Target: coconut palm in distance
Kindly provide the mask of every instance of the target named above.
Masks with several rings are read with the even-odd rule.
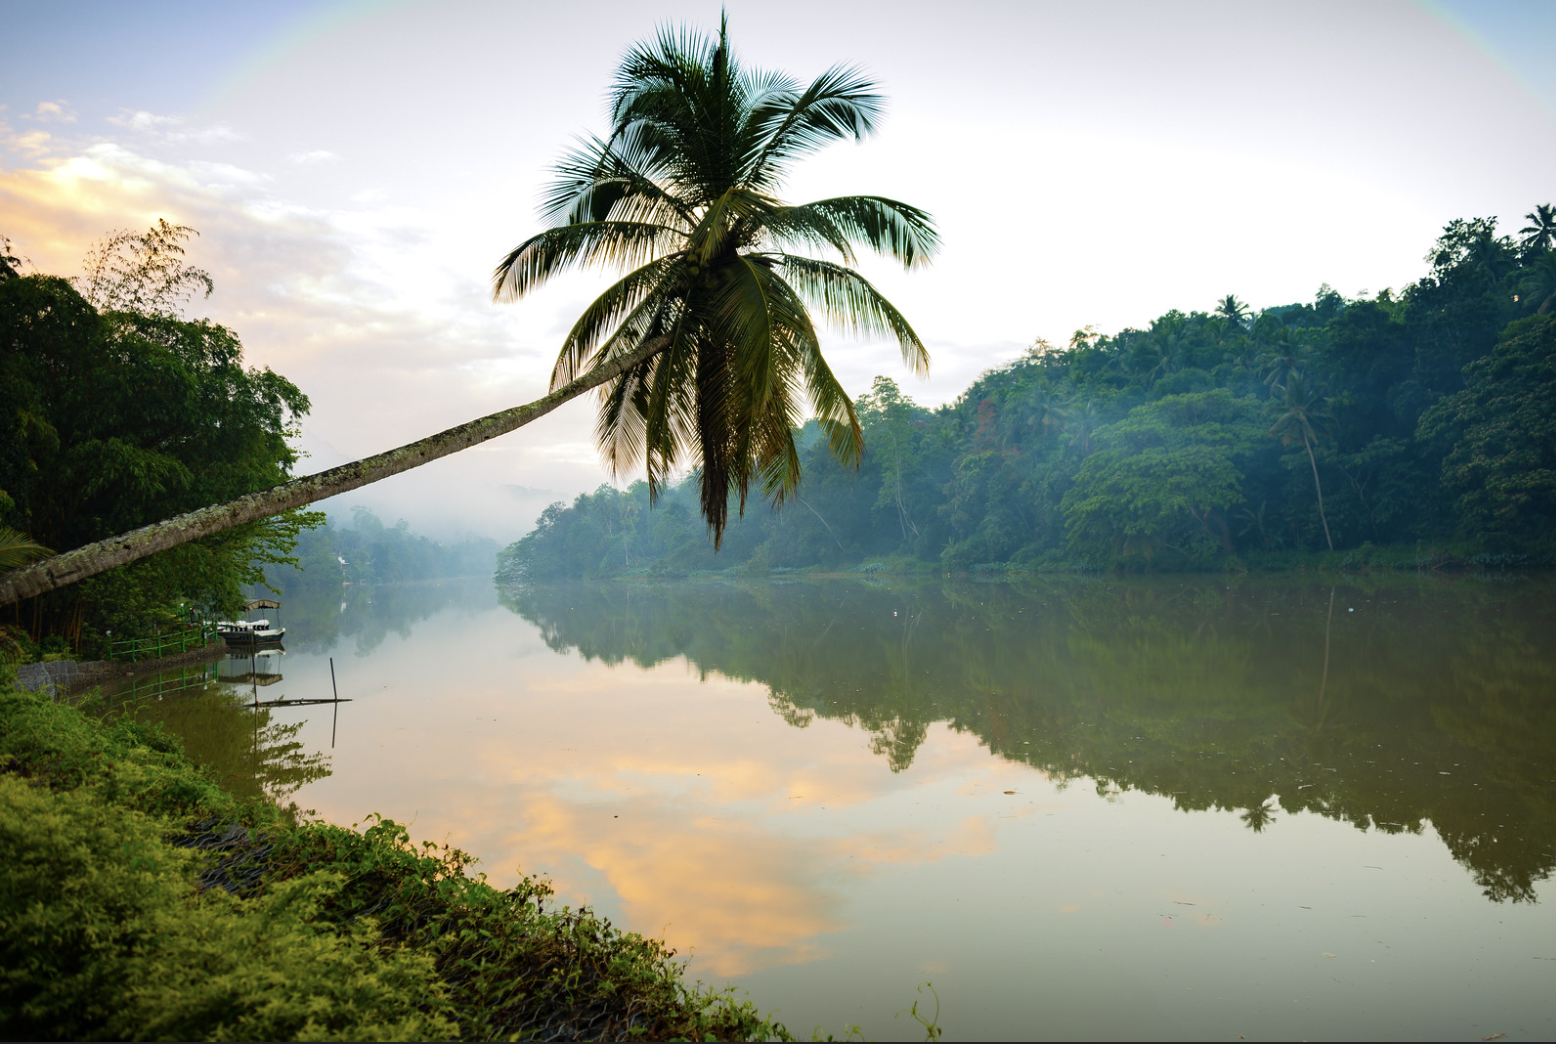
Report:
[[[559,222],[504,257],[494,278],[498,298],[518,298],[569,266],[596,263],[626,265],[631,270],[588,308],[563,343],[548,395],[389,451],[84,546],[0,576],[0,605],[32,597],[171,547],[365,486],[514,430],[597,387],[605,393],[598,427],[607,462],[619,472],[642,460],[655,487],[695,449],[701,456],[704,512],[717,539],[723,533],[731,490],[744,499],[754,475],[776,502],[793,490],[800,473],[790,432],[807,395],[840,460],[857,460],[863,441],[851,403],[824,361],[807,306],[854,332],[890,334],[898,340],[911,369],[927,367],[926,348],[899,312],[851,267],[858,242],[911,267],[927,263],[939,244],[931,219],[921,210],[881,197],[853,196],[787,207],[774,196],[790,163],[830,142],[869,135],[880,115],[880,95],[857,71],[837,66],[805,87],[783,75],[739,68],[722,25],[716,41],[668,31],[627,53],[612,91],[612,133],[565,158],[543,209]],[[829,262],[791,249],[835,252],[844,263]]]
[[[858,243],[911,267],[928,262],[938,243],[929,215],[916,208],[878,196],[846,196],[791,207],[775,196],[792,161],[838,139],[861,138],[873,129],[881,104],[874,86],[854,70],[836,66],[809,84],[737,64],[723,25],[716,40],[667,31],[628,52],[611,91],[611,136],[590,141],[563,159],[543,207],[555,224],[509,252],[494,272],[494,297],[517,300],[571,265],[601,264],[630,269],[585,311],[564,340],[551,380],[556,389],[588,370],[653,345],[656,351],[601,386],[597,437],[606,462],[617,475],[644,465],[652,495],[679,464],[691,457],[700,465],[701,510],[718,544],[734,497],[743,513],[753,478],[776,504],[792,493],[801,475],[793,434],[809,402],[840,462],[856,463],[864,445],[854,407],[823,357],[811,312],[853,331],[895,337],[911,370],[926,371],[926,348],[900,313],[852,267]],[[842,263],[820,259],[817,253],[834,253]]]
[[[1548,204],[1538,205],[1534,211],[1524,216],[1530,223],[1520,230],[1520,234],[1524,237],[1520,242],[1525,249],[1531,251],[1556,249],[1556,208]]]
[[[1298,369],[1289,371],[1285,383],[1273,386],[1281,395],[1280,400],[1270,399],[1278,415],[1268,434],[1287,446],[1300,439],[1310,460],[1315,487],[1319,514],[1329,550],[1333,551],[1334,547],[1327,520],[1313,446],[1320,436],[1320,429],[1332,422],[1332,415],[1329,411],[1329,400],[1322,396],[1322,389],[1309,384]]]
[[[1241,332],[1246,326],[1249,319],[1249,309],[1246,303],[1240,301],[1233,295],[1229,295],[1218,301],[1213,315],[1223,318],[1232,329]]]

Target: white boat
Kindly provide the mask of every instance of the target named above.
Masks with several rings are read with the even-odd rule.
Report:
[[[281,644],[285,631],[284,627],[272,626],[269,619],[218,621],[216,625],[217,633],[231,647],[251,650],[263,646],[277,647]],[[245,614],[260,609],[281,609],[280,601],[258,597],[247,602],[243,607]]]

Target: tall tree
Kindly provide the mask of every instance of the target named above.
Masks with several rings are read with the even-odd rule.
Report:
[[[856,462],[864,444],[854,408],[822,356],[809,308],[855,331],[896,337],[910,369],[927,370],[927,350],[902,315],[851,267],[857,242],[911,267],[928,262],[938,242],[926,213],[882,196],[848,196],[791,207],[775,197],[793,161],[831,142],[868,135],[879,115],[880,97],[859,71],[836,66],[807,86],[780,74],[740,67],[723,26],[716,40],[668,32],[628,53],[612,89],[612,134],[586,144],[564,160],[543,208],[559,224],[515,247],[493,277],[498,298],[520,298],[566,268],[591,263],[630,267],[630,271],[587,308],[565,339],[551,378],[555,389],[592,367],[653,343],[661,349],[603,386],[597,435],[607,463],[617,474],[645,464],[652,491],[693,450],[701,461],[703,514],[718,543],[733,494],[743,510],[753,477],[778,504],[800,481],[800,460],[791,433],[803,418],[805,393],[840,462]],[[835,251],[843,264],[818,259],[814,251]]]
[[[1249,311],[1248,306],[1233,295],[1228,295],[1218,302],[1214,314],[1224,319],[1234,331],[1241,331],[1247,326]]]
[[[1531,223],[1520,230],[1520,235],[1524,237],[1519,244],[1527,251],[1545,251],[1556,249],[1556,208],[1549,204],[1537,205],[1534,211],[1524,216]]]
[[[593,264],[629,266],[631,270],[587,308],[563,343],[548,396],[378,455],[79,548],[0,578],[0,604],[47,591],[166,548],[367,485],[513,430],[592,389],[603,389],[597,432],[609,465],[619,471],[643,462],[654,485],[693,452],[702,466],[702,511],[717,540],[723,535],[731,492],[744,503],[753,476],[776,501],[793,491],[801,472],[790,429],[803,410],[802,390],[827,430],[834,455],[857,462],[863,443],[854,408],[822,356],[810,309],[852,331],[893,336],[913,370],[927,368],[927,350],[902,315],[852,268],[858,243],[913,267],[927,263],[939,245],[930,215],[903,203],[877,196],[846,196],[790,207],[775,197],[792,162],[836,140],[861,139],[874,129],[882,104],[874,85],[855,69],[835,67],[805,86],[783,74],[741,69],[722,25],[717,39],[669,31],[627,53],[612,89],[612,131],[566,157],[543,208],[558,224],[513,249],[493,277],[498,298],[519,298],[569,267]],[[811,256],[817,251],[834,251],[841,264]]]
[[[1276,386],[1281,397],[1275,401],[1280,412],[1269,431],[1271,437],[1280,439],[1283,445],[1288,445],[1300,439],[1309,458],[1316,490],[1318,509],[1329,550],[1333,551],[1334,547],[1325,512],[1322,488],[1313,447],[1322,429],[1332,420],[1327,401],[1322,395],[1322,389],[1309,383],[1298,371],[1292,371],[1285,383]]]
[[[1520,286],[1521,291],[1535,307],[1537,314],[1544,315],[1549,314],[1556,305],[1556,250],[1547,249],[1537,254],[1524,270],[1525,274]]]

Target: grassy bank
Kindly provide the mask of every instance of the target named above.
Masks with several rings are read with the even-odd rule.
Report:
[[[380,819],[360,830],[301,820],[263,800],[240,800],[211,781],[168,733],[127,720],[110,721],[17,688],[0,677],[0,946],[0,1033],[9,1039],[169,1038],[174,1039],[789,1039],[783,1026],[762,1020],[751,1004],[689,984],[664,944],[617,930],[588,911],[554,907],[546,883],[528,877],[510,890],[494,889],[458,850],[413,844],[402,826]]]

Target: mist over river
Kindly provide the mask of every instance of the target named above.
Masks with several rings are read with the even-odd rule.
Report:
[[[473,851],[494,883],[544,872],[566,904],[588,903],[625,928],[667,938],[706,984],[736,984],[800,1035],[855,1023],[877,1039],[923,1035],[904,1011],[922,982],[933,982],[947,1039],[1556,1037],[1556,921],[1549,902],[1556,843],[1556,582],[1410,575],[1328,581],[1257,578],[1041,579],[1004,583],[826,580],[628,583],[495,589],[485,581],[293,593],[284,597],[285,655],[220,663],[217,682],[135,700],[136,714],[165,721],[235,786],[265,789],[341,824],[376,813],[411,824],[411,834]],[[328,698],[331,656],[343,704],[251,710],[252,700]]]

